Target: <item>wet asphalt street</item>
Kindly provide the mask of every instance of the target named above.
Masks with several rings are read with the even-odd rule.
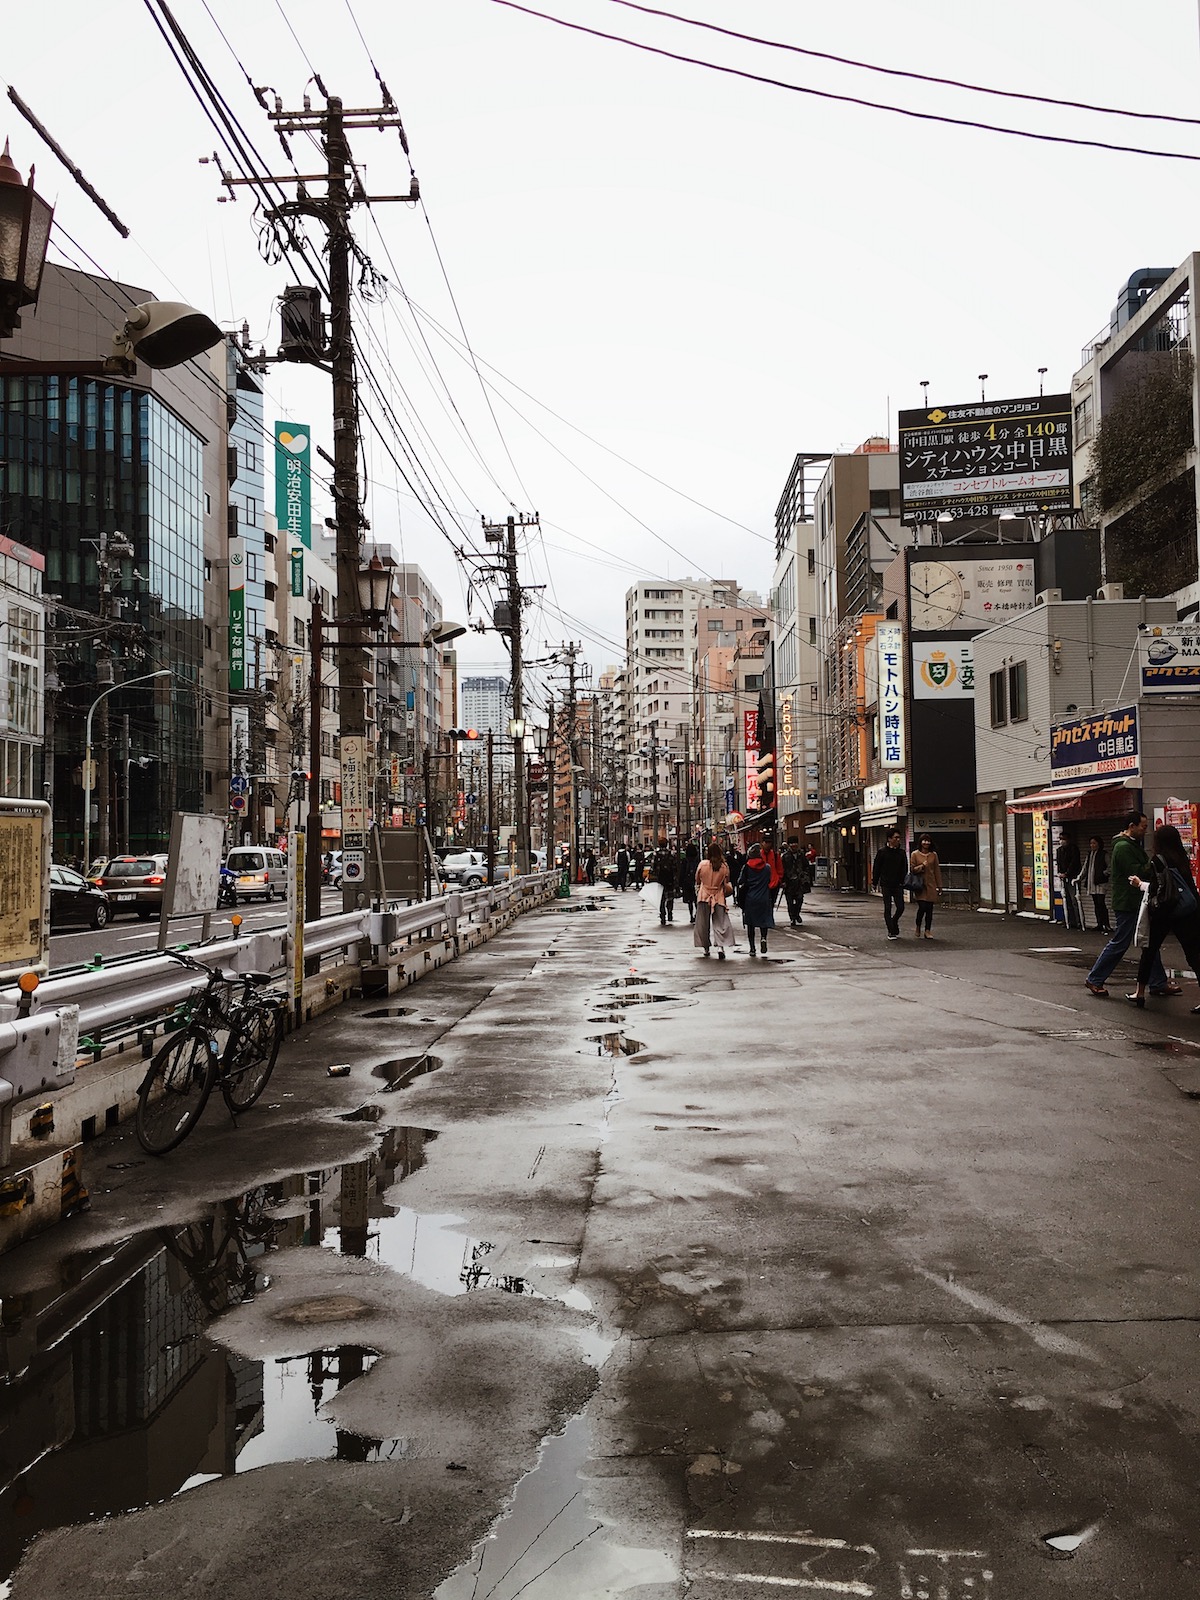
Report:
[[[1200,1595],[1197,1215],[1199,1106],[1185,1094],[1200,1038],[1194,994],[1144,1011],[1090,999],[1081,982],[1097,940],[1038,923],[940,912],[933,941],[886,943],[877,904],[817,894],[803,930],[778,929],[768,959],[702,960],[685,924],[661,930],[652,900],[602,889],[545,909],[391,1001],[347,1005],[288,1042],[263,1104],[233,1129],[218,1102],[180,1151],[154,1162],[123,1132],[87,1147],[92,1210],[0,1260],[4,1364],[0,1570],[16,1600],[436,1598],[440,1600],[760,1599],[785,1593],[935,1600]]]

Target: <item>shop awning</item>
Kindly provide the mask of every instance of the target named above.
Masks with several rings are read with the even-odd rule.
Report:
[[[898,806],[892,805],[861,812],[860,823],[864,828],[870,828],[894,824],[898,821]]]
[[[860,807],[853,807],[822,816],[819,822],[810,826],[806,831],[810,833],[819,833],[826,827],[836,825],[845,820],[852,817],[858,817],[860,813]]]
[[[1124,790],[1126,785],[1122,782],[1072,786],[1065,785],[1042,790],[1006,802],[1006,811],[1012,814],[1027,814],[1037,811],[1058,814],[1063,814],[1082,809],[1086,800],[1090,797]]]

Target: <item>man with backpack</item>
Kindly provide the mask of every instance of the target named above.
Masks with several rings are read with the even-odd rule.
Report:
[[[812,873],[808,858],[797,836],[789,836],[782,864],[783,884],[790,925],[797,928],[802,922],[801,914],[805,895],[812,889]]]
[[[1088,991],[1097,998],[1108,998],[1107,980],[1133,941],[1142,904],[1142,890],[1131,883],[1131,879],[1147,880],[1149,876],[1149,860],[1143,846],[1148,820],[1145,814],[1136,810],[1129,813],[1123,830],[1114,837],[1110,859],[1114,933],[1101,951],[1085,981]],[[1148,976],[1151,994],[1164,997],[1182,993],[1181,986],[1168,980],[1159,952],[1155,952]]]

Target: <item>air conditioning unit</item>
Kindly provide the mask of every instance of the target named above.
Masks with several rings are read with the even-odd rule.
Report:
[[[1036,605],[1046,605],[1062,601],[1063,597],[1061,589],[1057,588],[1053,588],[1038,592],[1035,602]]]
[[[1097,593],[1097,599],[1104,601],[1120,601],[1124,599],[1124,585],[1119,582],[1110,582],[1101,586]]]

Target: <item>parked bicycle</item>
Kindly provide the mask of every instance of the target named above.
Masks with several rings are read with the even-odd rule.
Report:
[[[206,985],[194,1001],[186,1025],[171,1035],[155,1055],[139,1088],[136,1129],[140,1144],[150,1154],[164,1154],[182,1142],[200,1120],[212,1090],[218,1084],[231,1115],[249,1110],[263,1093],[275,1065],[283,1034],[283,1007],[278,997],[262,994],[261,989],[273,981],[270,974],[258,972],[228,975],[177,950],[168,952],[179,963],[206,976]]]

